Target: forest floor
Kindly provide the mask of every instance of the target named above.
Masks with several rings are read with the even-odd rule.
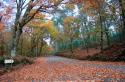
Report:
[[[125,62],[107,62],[93,61],[89,61],[81,60],[71,59],[55,56],[51,56],[49,57],[45,57],[37,58],[33,64],[29,65],[27,65],[11,72],[5,74],[1,76],[0,77],[0,82],[46,82],[47,81],[51,82],[55,81],[58,82],[62,81],[69,82],[69,81],[82,82],[85,80],[92,80],[96,82],[125,82]]]

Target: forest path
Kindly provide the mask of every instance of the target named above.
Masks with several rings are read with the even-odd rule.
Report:
[[[80,81],[80,82],[84,80],[91,80],[109,82],[125,82],[125,63],[123,62],[108,62],[90,61],[80,60],[64,58],[63,57],[52,56],[48,57],[45,57],[37,58],[34,64],[24,66],[24,67],[14,71],[6,74],[0,77],[0,82],[6,82],[10,81],[15,82],[42,82],[47,81],[51,82],[56,81],[58,82],[63,81]]]

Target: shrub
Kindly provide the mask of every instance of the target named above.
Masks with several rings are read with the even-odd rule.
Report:
[[[33,63],[33,59],[31,58],[19,56],[13,58],[14,60],[13,66],[14,65],[15,66],[19,64],[32,64]],[[0,58],[0,65],[4,66],[4,61],[5,59],[9,59],[11,58],[7,56],[3,56],[1,57]]]
[[[4,60],[6,59],[2,56],[1,58],[0,56],[0,64],[3,65],[4,65]]]
[[[96,54],[92,56],[87,56],[87,59],[92,61],[92,60],[96,61],[94,60],[105,61],[109,61],[109,57],[105,55],[100,54],[102,55]]]
[[[14,65],[21,64],[32,64],[33,63],[33,59],[26,57],[18,56],[14,58]]]
[[[94,61],[98,60],[96,61],[125,61],[125,57],[123,56],[124,57],[116,56],[117,57],[110,56],[103,54],[96,54],[92,56],[88,56],[87,55],[86,60]]]

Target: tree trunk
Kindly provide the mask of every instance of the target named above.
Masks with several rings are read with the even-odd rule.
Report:
[[[72,45],[73,40],[71,38],[70,41],[71,45],[70,43],[70,49],[71,53],[75,53],[73,51],[73,43]]]
[[[101,23],[101,40],[100,44],[101,48],[101,52],[103,52],[103,28]]]
[[[90,42],[89,39],[89,35],[87,35],[87,37],[85,39],[85,45],[87,53],[89,53],[89,47],[88,43]],[[87,34],[89,32],[87,26],[86,22],[84,22],[86,33]]]
[[[101,37],[100,42],[100,48],[101,46],[100,50],[101,48],[101,53],[103,53],[103,42],[104,44],[103,39],[103,23],[102,19],[103,19],[101,15],[102,15],[102,12],[100,8],[98,12],[99,12],[99,14],[100,26],[101,32],[100,39]]]
[[[12,31],[12,42],[11,53],[11,57],[13,57],[17,55],[18,47],[19,40],[22,33],[22,29],[15,30],[15,28],[13,28]]]
[[[88,40],[87,42],[88,36],[85,40],[85,42],[86,52],[89,53]]]
[[[39,53],[38,55],[39,49],[39,40],[37,35],[36,38],[37,39],[36,42],[36,57],[38,57]]]
[[[106,21],[105,23],[104,21],[105,25],[105,32],[107,40],[107,45],[110,46],[110,42],[109,29],[107,27]]]
[[[30,53],[29,51],[31,57],[32,55],[33,57],[35,45],[35,40],[34,36],[35,38],[34,34],[32,37],[31,35],[31,42]]]
[[[23,55],[23,35],[22,38],[20,42],[20,55]]]
[[[124,3],[125,1],[123,0],[119,0],[119,4],[121,8],[121,13],[123,25],[123,31],[122,29],[123,35],[123,42],[125,39],[125,12]]]

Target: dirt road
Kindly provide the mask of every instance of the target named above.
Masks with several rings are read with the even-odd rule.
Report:
[[[82,82],[86,80],[90,81],[91,82],[125,82],[125,62],[108,62],[90,61],[78,60],[65,58],[61,57],[54,56],[50,57],[45,57],[37,58],[35,62],[36,63],[30,64],[32,65],[27,65],[19,69],[12,72],[6,74],[0,77],[0,82],[49,82],[58,82],[62,81],[66,82],[70,81],[79,82],[77,81]]]

